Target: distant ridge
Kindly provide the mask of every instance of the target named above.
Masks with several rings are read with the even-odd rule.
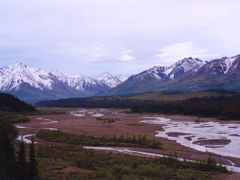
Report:
[[[30,102],[34,102],[42,100],[46,100],[63,98],[78,97],[86,97],[94,95],[98,93],[106,91],[122,82],[122,81],[111,75],[109,73],[107,78],[102,77],[101,81],[81,75],[67,75],[60,72],[56,71],[47,72],[37,68],[30,67],[19,62],[18,63],[0,68],[0,92],[10,93],[25,101]]]
[[[218,90],[222,89],[236,92],[240,92],[240,55],[230,57],[225,57],[207,62],[197,59],[189,58],[185,58],[175,63],[169,67],[159,66],[155,66],[152,68],[130,77],[124,82],[116,87],[101,95],[115,95],[137,93],[149,92],[160,91],[173,91],[188,92],[208,90]]]

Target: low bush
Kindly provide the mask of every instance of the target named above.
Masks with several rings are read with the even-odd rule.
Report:
[[[122,135],[118,137],[115,134],[112,138],[102,137],[97,137],[84,135],[76,134],[70,134],[60,131],[40,130],[37,134],[37,137],[44,139],[51,142],[55,142],[68,144],[81,145],[90,145],[97,146],[101,145],[124,146],[139,146],[143,147],[160,148],[161,150],[161,143],[155,139],[148,139],[145,135],[141,136],[142,135],[134,136],[126,136]]]

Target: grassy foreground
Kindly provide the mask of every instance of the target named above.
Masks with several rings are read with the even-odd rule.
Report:
[[[123,180],[136,179],[158,179],[167,180],[171,179],[184,180],[203,180],[212,179],[212,175],[218,175],[221,173],[227,173],[226,169],[220,166],[217,166],[214,161],[210,160],[207,162],[197,163],[182,161],[182,162],[173,157],[167,158],[146,158],[142,157],[119,154],[108,152],[89,150],[84,149],[80,146],[76,145],[56,145],[58,146],[36,145],[38,157],[37,155],[39,174],[40,178],[46,180],[51,179],[81,179],[88,180],[86,179],[116,180],[125,179]]]
[[[94,145],[131,146],[161,148],[161,144],[153,140],[147,139],[143,136],[139,137],[122,137],[124,136],[109,138],[100,137],[100,138],[89,136],[64,133],[60,131],[53,131],[41,130],[37,135],[38,137],[48,141],[61,143],[61,145],[48,146],[46,145],[38,145],[37,147],[39,167],[39,174],[41,178],[46,179],[110,179],[108,180],[117,179],[115,180],[122,179],[160,179],[167,180],[171,179],[184,180],[193,179],[200,180],[211,179],[213,175],[217,175],[220,173],[227,173],[227,171],[224,167],[216,165],[215,161],[210,159],[206,162],[192,162],[180,161],[174,156],[167,158],[148,158],[109,152],[91,150],[82,148],[82,145],[89,145],[96,146]]]

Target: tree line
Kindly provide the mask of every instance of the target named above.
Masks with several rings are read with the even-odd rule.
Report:
[[[142,100],[126,99],[111,97],[100,97],[98,98],[75,98],[58,100],[46,101],[44,101],[36,103],[36,106],[55,107],[61,107],[66,108],[73,107],[92,108],[113,108],[111,107],[118,108],[128,108],[132,106],[133,105],[142,104],[146,103],[155,102],[151,100]]]
[[[57,107],[71,107],[94,108],[131,108],[131,111],[137,113],[155,113],[174,114],[193,115],[207,117],[216,117],[222,119],[240,119],[240,94],[235,94],[226,92],[218,91],[224,95],[209,97],[208,96],[202,97],[194,97],[183,100],[162,100],[154,101],[156,100],[133,99],[127,99],[127,95],[125,98],[117,97],[104,97],[82,98],[63,99],[61,100],[47,101],[36,103],[40,106]]]
[[[226,96],[210,97],[194,98],[190,98],[186,100],[172,101],[168,101],[154,102],[142,104],[134,105],[131,107],[131,111],[137,113],[154,113],[173,114],[194,115],[198,116],[209,117],[216,117],[220,119],[234,119],[239,120],[240,118],[240,95],[234,95],[232,96]]]

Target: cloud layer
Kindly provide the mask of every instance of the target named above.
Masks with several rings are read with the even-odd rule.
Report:
[[[131,61],[137,58],[131,55],[132,50],[127,50],[125,51],[124,52],[121,57],[118,58],[119,60],[124,61]]]
[[[47,70],[54,69],[58,69],[63,72],[79,74],[94,75],[107,71],[111,73],[118,74],[122,73],[127,74],[136,73],[155,65],[168,65],[186,56],[196,57],[206,60],[217,57],[224,56],[229,56],[240,54],[239,41],[240,23],[238,22],[240,18],[240,0],[180,0],[173,1],[169,0],[90,0],[86,1],[78,0],[43,0],[39,1],[23,0],[2,0],[0,3],[0,66],[5,65],[21,61],[29,65],[40,67]]]
[[[194,43],[192,42],[182,42],[180,43],[172,44],[167,46],[160,49],[160,53],[155,55],[157,58],[162,59],[162,63],[165,64],[173,63],[177,61],[175,60],[179,60],[188,57],[198,58],[203,59],[207,59],[211,58],[218,57],[221,55],[219,54],[207,54],[207,50],[195,47]]]

